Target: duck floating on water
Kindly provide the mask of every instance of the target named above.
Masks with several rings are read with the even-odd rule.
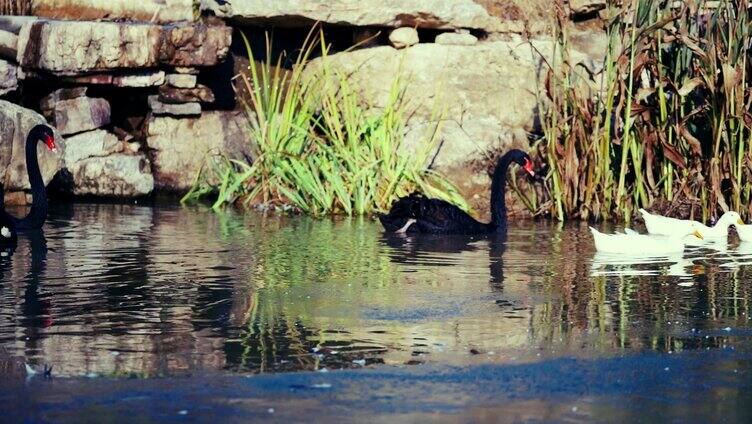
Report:
[[[711,241],[719,239],[726,239],[728,235],[728,230],[731,225],[737,226],[745,224],[737,212],[731,211],[724,213],[714,226],[711,227],[696,221],[672,218],[650,213],[644,209],[639,209],[645,223],[648,233],[652,235],[656,235],[673,236],[679,234],[685,234],[692,228],[697,229],[703,236],[705,240]],[[691,241],[696,243],[697,239]]]
[[[637,255],[647,256],[654,255],[661,255],[682,252],[686,243],[685,236],[693,236],[701,241],[704,237],[696,223],[693,223],[682,232],[677,232],[669,236],[656,236],[640,234],[630,229],[626,229],[625,233],[609,234],[602,233],[590,226],[590,228],[595,244],[596,250],[601,253]]]

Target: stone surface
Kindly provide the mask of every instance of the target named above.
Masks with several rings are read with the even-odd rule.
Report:
[[[179,74],[184,74],[197,75],[199,72],[199,70],[195,68],[190,67],[186,67],[178,66],[174,68],[174,71]]]
[[[165,75],[164,71],[146,71],[144,72],[114,76],[111,82],[113,85],[121,87],[149,87],[162,85],[165,81]]]
[[[10,92],[15,91],[18,87],[18,67],[11,63],[0,59],[0,95],[4,95]]]
[[[69,20],[119,20],[140,21],[158,23],[165,23],[181,21],[191,21],[195,19],[195,7],[199,0],[59,0],[36,0],[32,2],[32,14],[36,16]]]
[[[0,30],[0,58],[7,59],[15,61],[17,56],[17,51],[18,39],[17,35],[11,32],[5,31]]]
[[[349,26],[407,27],[453,29],[458,28],[467,28],[485,30],[493,30],[499,22],[496,18],[491,17],[482,6],[471,0],[303,0],[203,0],[202,7],[223,18],[231,18],[258,23],[262,22],[279,26],[306,26],[315,21]]]
[[[241,159],[250,158],[250,137],[247,120],[243,112],[209,111],[202,114],[200,118],[178,119],[167,117],[153,117],[149,120],[147,142],[151,156],[157,187],[165,190],[184,191],[189,189],[206,158],[210,154],[223,154],[230,158]]]
[[[91,157],[75,162],[68,167],[73,183],[73,193],[77,195],[88,195],[122,197],[136,197],[150,194],[154,188],[154,180],[148,160],[144,155],[114,154],[104,157]]]
[[[160,102],[158,95],[152,95],[148,97],[148,104],[154,115],[165,115],[184,116],[201,115],[201,106],[199,102],[176,104],[171,104]]]
[[[25,155],[25,148],[26,136],[33,126],[46,123],[45,119],[38,113],[6,101],[0,100],[0,182],[5,182],[5,189],[9,191],[30,189],[26,168]],[[65,149],[65,141],[56,134],[56,143],[58,147],[58,152],[50,152],[43,143],[37,143],[37,153],[41,172],[44,180],[47,184],[63,165],[63,156]]]
[[[389,35],[389,40],[391,45],[396,48],[399,49],[412,46],[419,43],[419,38],[417,30],[413,28],[409,27],[404,27],[393,30]]]
[[[17,61],[25,68],[45,71],[58,75],[74,76],[79,74],[118,70],[126,68],[154,68],[161,64],[180,66],[213,66],[223,59],[228,51],[231,40],[232,28],[222,25],[180,25],[162,26],[132,23],[60,21],[37,20],[25,25],[19,34]]]
[[[448,32],[437,35],[435,39],[435,43],[439,44],[448,45],[455,45],[472,46],[478,43],[478,38],[471,34],[467,33],[456,33]]]
[[[160,49],[160,59],[162,63],[181,67],[204,66],[212,66],[222,61],[227,54],[232,40],[232,28],[224,25],[182,25],[184,26],[166,27],[164,39]]]
[[[375,108],[382,108],[387,104],[395,76],[399,75],[405,85],[405,96],[411,108],[405,114],[410,117],[409,132],[404,148],[409,152],[419,148],[426,130],[437,122],[436,109],[444,111],[440,138],[442,142],[435,158],[434,166],[448,175],[457,185],[466,184],[467,176],[457,170],[478,169],[486,166],[490,153],[526,143],[526,131],[534,131],[538,102],[537,93],[545,75],[542,71],[541,59],[528,44],[516,37],[506,41],[486,42],[471,46],[463,46],[420,43],[405,51],[398,51],[386,46],[340,53],[329,56],[333,68],[351,76],[352,86],[360,88],[362,98]],[[544,55],[551,55],[553,43],[549,40],[535,40],[531,43]],[[315,74],[320,68],[322,59],[315,59],[305,72]],[[584,55],[573,52],[572,60],[587,62],[588,58]],[[467,187],[465,193],[472,192],[472,187]]]
[[[211,103],[215,101],[215,97],[212,91],[208,87],[201,85],[194,88],[175,88],[167,85],[164,85],[159,88],[159,93],[158,100],[163,103],[174,104],[197,102],[206,103]]]
[[[38,20],[22,28],[19,36],[18,61],[23,67],[42,70],[63,75],[71,75],[86,71],[94,71],[125,68],[154,67],[159,63],[159,50],[162,34],[162,26],[139,24],[126,24],[102,22],[78,22]]]
[[[166,82],[170,85],[177,88],[192,88],[196,86],[197,82],[197,76],[189,74],[168,74],[166,77]]]
[[[73,87],[71,88],[64,88],[58,89],[43,98],[40,102],[40,109],[44,111],[50,110],[49,111],[53,110],[55,105],[60,101],[73,99],[86,96],[87,91],[87,87]]]
[[[96,130],[78,134],[74,136],[66,138],[66,149],[64,157],[64,163],[66,167],[70,168],[74,163],[87,158],[94,157],[103,157],[114,153],[118,153],[124,150],[124,146],[116,136],[104,130]]]
[[[73,99],[57,101],[52,111],[53,123],[61,134],[66,135],[92,130],[109,124],[111,111],[109,103],[103,98],[78,97]]]
[[[570,14],[575,17],[582,16],[586,16],[591,15],[607,7],[607,0],[569,0]]]

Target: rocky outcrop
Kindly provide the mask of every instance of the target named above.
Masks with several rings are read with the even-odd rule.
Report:
[[[404,27],[393,30],[389,35],[389,39],[390,43],[393,47],[398,49],[412,46],[419,43],[419,36],[417,30],[413,28],[409,27]]]
[[[418,44],[403,52],[389,47],[377,47],[332,55],[328,59],[333,67],[351,78],[352,86],[361,90],[361,97],[375,109],[387,105],[395,77],[399,75],[405,87],[404,97],[410,106],[407,137],[404,148],[409,152],[423,146],[426,133],[436,127],[440,119],[440,147],[433,162],[434,167],[448,175],[465,193],[487,192],[488,178],[478,169],[483,169],[496,152],[527,145],[526,131],[534,131],[538,101],[537,93],[544,77],[541,58],[535,51],[551,55],[552,41],[532,40],[535,50],[520,39],[506,41],[486,42],[470,46],[434,44]],[[308,75],[316,75],[321,65],[321,58],[309,64]],[[573,59],[587,62],[586,56],[574,54]],[[443,116],[437,115],[437,111],[443,111]]]
[[[135,197],[150,194],[154,188],[154,182],[149,163],[144,155],[114,154],[103,157],[93,157],[77,161],[67,167],[73,179],[73,193],[77,195],[87,195],[125,197]]]
[[[75,167],[76,162],[93,157],[102,157],[121,152],[124,150],[123,144],[115,135],[103,130],[94,130],[66,138],[66,149],[64,157],[64,163],[67,168]]]
[[[68,135],[100,128],[110,123],[110,118],[111,110],[110,105],[105,99],[101,98],[78,97],[72,99],[59,101],[55,103],[51,113],[52,117],[52,121],[62,135]]]
[[[153,68],[161,65],[184,66],[213,66],[224,58],[231,42],[231,28],[221,25],[185,25],[165,26],[131,23],[54,21],[38,20],[23,26],[19,35],[17,61],[25,69],[39,70],[58,75],[72,75],[105,71],[114,71],[126,68]]]
[[[574,17],[578,18],[583,17],[594,14],[601,10],[605,9],[607,6],[607,0],[569,0],[570,14]]]
[[[33,126],[47,123],[42,115],[30,110],[6,101],[0,100],[0,182],[4,182],[6,191],[14,191],[30,189],[26,168],[25,157],[25,148],[26,136]],[[63,164],[63,156],[65,149],[65,143],[62,137],[56,136],[56,143],[59,149],[57,153],[51,152],[40,143],[37,147],[37,154],[39,159],[40,169],[44,180],[47,184],[61,168]]]
[[[189,119],[178,119],[170,117],[153,117],[149,122],[147,143],[149,147],[155,175],[156,187],[168,190],[183,191],[189,189],[206,158],[212,154],[223,154],[230,158],[243,159],[250,158],[250,139],[246,117],[240,112],[218,112],[204,112],[201,117]]]
[[[498,20],[490,16],[482,6],[471,0],[360,0],[355,2],[351,0],[310,0],[306,1],[294,0],[203,0],[202,7],[220,17],[281,26],[306,26],[316,21],[333,24],[352,26],[407,27],[449,29],[463,28],[493,31],[499,24]]]
[[[4,95],[10,92],[17,90],[18,86],[18,68],[14,64],[4,60],[0,59],[0,95]]]
[[[195,20],[198,7],[199,0],[60,0],[32,0],[31,13],[37,16],[70,20],[128,20],[161,23]]]

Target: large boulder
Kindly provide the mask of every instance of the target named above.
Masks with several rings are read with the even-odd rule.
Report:
[[[237,19],[242,21],[270,23],[281,26],[306,26],[315,21],[319,21],[332,24],[354,26],[407,27],[450,29],[464,28],[491,31],[495,30],[499,24],[498,20],[489,15],[484,7],[472,0],[310,0],[306,1],[294,0],[204,0],[201,6],[220,17]]]
[[[26,168],[25,153],[26,136],[33,126],[40,124],[46,124],[45,118],[33,111],[0,99],[0,182],[3,182],[7,191],[14,191],[30,189]],[[61,168],[63,164],[63,157],[65,146],[64,140],[56,134],[56,142],[59,152],[51,152],[41,143],[37,143],[37,155],[43,179],[47,184]]]
[[[164,23],[183,21],[191,21],[195,19],[198,0],[141,0],[137,1],[131,0],[33,0],[31,13],[36,16],[70,20],[122,20]]]
[[[109,124],[111,112],[110,104],[103,98],[78,97],[71,99],[58,101],[54,106],[52,111],[53,121],[61,134],[66,135],[87,131],[99,128]]]
[[[404,148],[408,152],[423,147],[428,134],[440,123],[439,146],[432,161],[434,168],[449,176],[468,198],[487,192],[490,183],[485,171],[498,153],[513,147],[527,147],[527,133],[535,130],[539,100],[538,92],[541,88],[546,69],[538,52],[549,57],[552,53],[553,43],[549,40],[532,40],[533,46],[519,39],[506,41],[486,42],[471,46],[432,44],[418,44],[403,52],[386,46],[334,54],[325,59],[317,59],[310,63],[306,72],[313,77],[321,70],[322,60],[329,60],[330,66],[348,76],[370,108],[382,109],[389,101],[394,80],[398,75],[405,87],[405,97],[408,107],[405,116],[409,118]],[[573,53],[573,60],[589,61],[585,55]]]
[[[114,154],[103,157],[91,157],[77,161],[67,167],[71,175],[73,184],[73,193],[77,195],[88,195],[120,197],[136,197],[150,194],[154,188],[154,181],[148,160],[144,155]]]
[[[117,70],[125,68],[153,68],[162,64],[178,66],[212,66],[222,60],[229,50],[232,32],[231,28],[223,25],[177,25],[163,26],[135,23],[54,21],[41,19],[25,24],[19,32],[17,61],[26,69],[39,70],[59,75],[68,75]]]
[[[250,158],[250,137],[247,120],[242,112],[211,111],[203,113],[200,117],[189,119],[179,119],[168,117],[152,117],[149,122],[147,143],[150,150],[157,188],[172,191],[185,191],[190,188],[206,158],[212,154],[223,154],[231,158],[242,159]]]
[[[17,90],[18,86],[18,67],[14,64],[4,60],[0,59],[0,95],[4,95],[13,91]]]

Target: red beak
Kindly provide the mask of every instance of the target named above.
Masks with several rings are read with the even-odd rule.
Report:
[[[50,151],[54,152],[58,151],[54,140],[54,136],[46,135],[44,141]]]
[[[526,158],[523,167],[526,172],[528,172],[529,175],[534,177],[535,176],[535,172],[533,168],[533,164],[531,160]]]

